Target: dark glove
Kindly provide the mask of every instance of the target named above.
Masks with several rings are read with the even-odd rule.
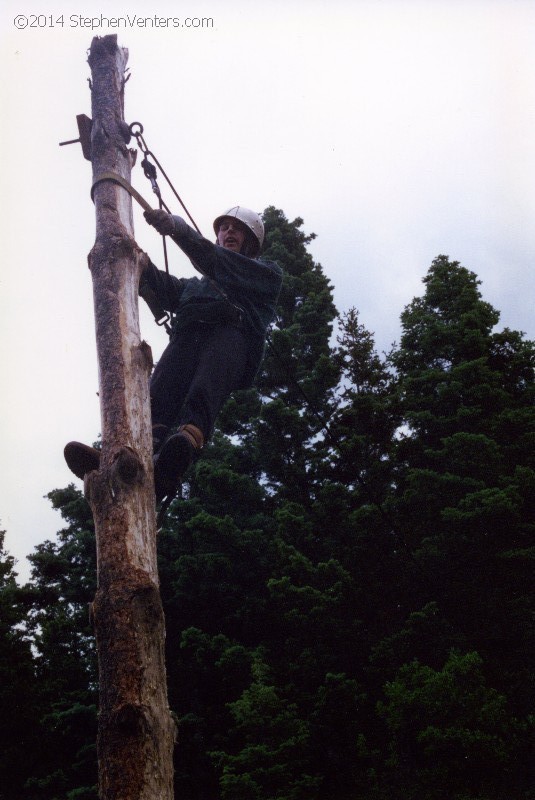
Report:
[[[161,235],[169,235],[175,232],[175,224],[172,215],[171,215],[162,209],[153,209],[144,212],[144,216],[147,222],[157,230]]]

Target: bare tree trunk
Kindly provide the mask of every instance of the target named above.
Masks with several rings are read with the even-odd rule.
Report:
[[[173,796],[172,754],[175,728],[168,706],[164,654],[165,633],[156,562],[156,534],[151,425],[148,383],[152,360],[149,346],[140,340],[138,312],[138,284],[146,258],[134,242],[131,197],[123,188],[108,181],[95,186],[96,240],[88,259],[93,281],[102,429],[101,468],[86,477],[86,492],[93,511],[97,541],[98,586],[93,608],[99,660],[100,702],[98,740],[100,800],[170,800]],[[89,57],[92,76],[92,114],[91,155],[94,182],[103,172],[115,172],[130,181],[132,155],[128,149],[129,132],[123,118],[125,69],[129,51],[118,47],[115,34],[92,40]]]

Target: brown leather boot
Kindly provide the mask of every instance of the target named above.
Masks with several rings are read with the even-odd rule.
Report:
[[[176,493],[181,482],[184,473],[204,444],[204,436],[201,430],[193,424],[181,425],[177,433],[168,438],[163,445],[159,453],[155,458],[155,479],[156,499],[158,504],[166,498],[172,499]]]
[[[79,479],[84,480],[85,475],[90,472],[99,469],[100,465],[100,451],[94,448],[79,442],[73,441],[67,444],[64,449],[64,457],[69,468]]]

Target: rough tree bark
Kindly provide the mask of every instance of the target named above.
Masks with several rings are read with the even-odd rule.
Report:
[[[170,800],[173,796],[172,754],[175,730],[168,706],[164,657],[164,620],[159,591],[156,557],[156,528],[153,486],[151,425],[148,382],[152,361],[150,349],[140,338],[138,314],[138,284],[146,258],[134,241],[131,197],[122,187],[107,181],[95,186],[96,240],[88,259],[93,281],[102,431],[101,469],[86,476],[85,490],[93,511],[97,541],[98,589],[92,606],[99,660],[100,700],[98,739],[100,800]],[[133,155],[127,146],[130,136],[123,117],[125,74],[128,51],[118,47],[116,35],[93,39],[89,55],[92,78],[92,109],[91,154],[94,181],[105,171],[117,172],[129,181]]]

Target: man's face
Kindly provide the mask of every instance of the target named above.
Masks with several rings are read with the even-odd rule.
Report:
[[[231,217],[225,217],[220,224],[217,237],[217,243],[221,246],[235,252],[240,252],[246,236],[246,229],[243,223],[236,219]]]

